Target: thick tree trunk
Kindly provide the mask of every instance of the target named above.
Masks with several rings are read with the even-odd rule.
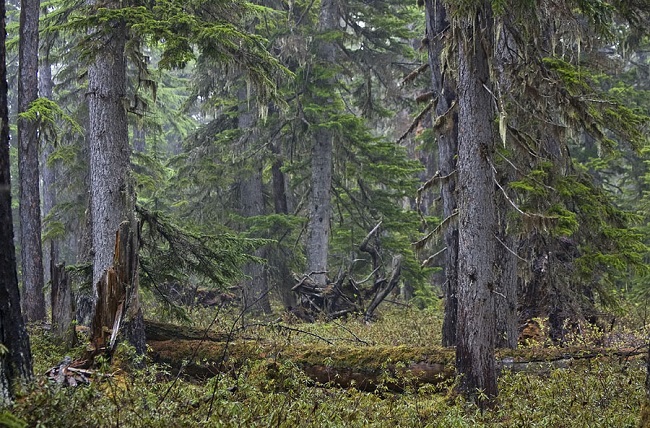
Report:
[[[495,237],[497,230],[497,219],[495,211],[494,179],[490,161],[494,147],[492,126],[494,121],[493,100],[486,86],[490,80],[487,45],[492,41],[492,16],[490,3],[486,0],[472,19],[461,21],[462,28],[458,32],[459,60],[458,94],[459,106],[458,156],[459,250],[459,274],[456,367],[461,377],[459,387],[461,391],[477,400],[481,406],[489,404],[482,397],[493,398],[498,395],[494,360],[495,338],[495,276],[493,270],[496,262]]]
[[[41,214],[39,182],[39,143],[36,120],[18,119],[18,145],[20,188],[21,255],[22,279],[24,290],[23,302],[25,315],[28,321],[43,321],[46,316],[45,306],[42,246],[41,241]],[[18,102],[18,114],[28,111],[31,103],[38,98],[38,62],[39,40],[38,25],[40,4],[40,0],[21,0],[20,21]]]
[[[313,135],[314,139],[311,154],[311,192],[309,202],[309,218],[308,222],[306,251],[308,270],[313,273],[312,278],[320,284],[325,284],[327,279],[331,210],[331,197],[330,192],[332,184],[333,154],[334,137],[332,131],[324,126],[319,127],[316,123],[317,128]],[[325,32],[332,31],[338,28],[338,16],[337,2],[333,0],[322,0],[319,21],[319,32]],[[321,40],[317,50],[320,63],[329,65],[336,64],[336,46],[331,42]],[[321,90],[331,90],[334,82],[331,78],[312,83],[319,86]],[[319,96],[316,102],[327,110],[333,99],[325,99]],[[327,112],[316,119],[323,123],[328,122]]]
[[[496,307],[496,346],[502,348],[517,348],[519,334],[517,310],[518,298],[518,257],[516,252],[518,248],[518,240],[509,231],[509,215],[513,210],[507,198],[513,199],[513,195],[507,195],[507,182],[516,178],[516,172],[507,163],[498,172],[497,176],[496,203],[498,221],[497,244],[497,262],[496,266],[497,284],[495,303]],[[496,48],[497,89],[498,103],[503,104],[506,95],[514,90],[511,80],[506,71],[507,67],[518,59],[512,49],[516,44],[506,27],[502,25]],[[506,115],[500,115],[500,120],[506,121],[499,126],[505,133],[508,125]],[[504,108],[501,104],[500,108]]]
[[[434,131],[437,141],[440,173],[441,177],[441,196],[443,207],[443,219],[447,222],[444,231],[444,242],[446,247],[444,271],[445,275],[445,282],[443,288],[445,303],[442,337],[443,346],[456,346],[457,315],[458,307],[457,293],[458,285],[458,224],[455,218],[457,212],[456,189],[456,160],[458,144],[458,114],[454,104],[456,100],[455,88],[451,76],[445,72],[446,65],[442,63],[442,57],[445,44],[445,35],[450,32],[444,4],[440,1],[426,0],[427,32],[429,51],[429,65],[431,70],[433,91],[438,98],[435,110]]]
[[[93,244],[93,280],[96,306],[92,326],[109,326],[116,334],[120,327],[120,321],[124,322],[122,329],[127,339],[140,354],[145,353],[144,326],[138,293],[137,263],[139,247],[139,230],[135,217],[135,195],[130,176],[130,150],[128,138],[128,125],[125,105],[126,93],[126,66],[125,49],[127,30],[125,22],[118,19],[106,24],[110,26],[110,32],[100,28],[102,47],[88,68],[89,84],[88,96],[89,107],[91,190],[91,213]],[[102,293],[113,289],[112,280],[120,281],[121,303],[101,301],[110,297]],[[115,312],[105,312],[106,305],[119,304]],[[119,8],[121,3],[113,1],[103,7]],[[113,316],[116,325],[106,324],[107,316]],[[99,340],[96,344],[96,350],[106,345]],[[117,245],[115,239],[117,230],[118,236]]]
[[[101,48],[88,68],[89,86],[87,95],[89,103],[91,206],[93,254],[93,284],[97,284],[104,271],[112,266],[115,234],[121,222],[132,217],[133,201],[132,185],[129,181],[129,165],[130,153],[126,112],[124,103],[126,96],[126,64],[124,51],[126,39],[126,28],[124,22],[116,21],[111,23],[111,29],[106,36],[101,36]],[[112,1],[112,6],[116,8],[116,3]]]
[[[12,387],[16,384],[29,381],[32,377],[32,363],[29,340],[20,308],[20,297],[17,277],[11,202],[11,181],[9,147],[8,95],[8,89],[6,77],[6,51],[5,44],[6,36],[5,23],[6,11],[4,1],[0,7],[0,249],[0,334],[0,344],[8,350],[0,353],[0,408],[9,403],[12,397]]]

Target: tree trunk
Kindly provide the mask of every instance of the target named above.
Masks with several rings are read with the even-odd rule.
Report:
[[[119,319],[124,321],[122,328],[127,339],[141,355],[146,351],[144,341],[144,326],[138,293],[137,263],[139,247],[139,231],[135,218],[135,195],[130,176],[130,150],[128,138],[128,125],[125,105],[126,93],[126,66],[125,49],[127,30],[125,21],[118,19],[108,23],[110,30],[100,37],[102,44],[88,70],[89,80],[89,107],[91,190],[91,213],[93,244],[93,281],[96,307],[92,325],[103,325],[106,320],[99,297],[108,298],[101,295],[104,280],[111,281],[118,277],[123,284],[119,287],[124,287],[120,313],[112,313],[118,323],[112,331],[120,330]],[[119,8],[121,3],[115,1],[102,5],[106,7]],[[116,244],[115,233],[119,230]]]
[[[88,95],[89,105],[89,121],[92,237],[93,245],[93,284],[97,284],[104,271],[112,265],[115,238],[115,234],[121,222],[132,217],[133,201],[132,185],[129,181],[129,163],[130,153],[126,112],[124,103],[126,96],[126,64],[124,52],[127,32],[124,21],[115,21],[110,23],[111,29],[106,35],[96,36],[101,39],[100,48],[88,69],[89,83]],[[106,7],[117,7],[117,3],[111,2]]]
[[[51,295],[52,317],[52,332],[58,343],[62,344],[65,349],[69,349],[75,346],[76,342],[75,319],[75,314],[74,301],[70,282],[64,264],[55,265],[52,259],[50,263],[51,275]]]
[[[39,142],[37,128],[37,121],[18,118],[18,145],[20,188],[21,256],[22,278],[25,293],[23,302],[25,315],[28,321],[43,321],[46,316],[44,292],[43,262],[41,238],[41,212],[39,184]],[[40,0],[21,0],[20,21],[18,100],[18,110],[19,114],[28,110],[31,104],[38,96],[38,60],[39,40],[38,25],[40,4]]]
[[[115,238],[115,245],[114,262],[104,273],[97,284],[98,298],[91,326],[91,342],[93,346],[93,355],[103,352],[112,352],[121,329],[129,343],[133,345],[139,354],[146,352],[144,321],[139,301],[138,260],[139,236],[139,226],[125,221],[120,225]]]
[[[8,89],[6,77],[6,50],[5,46],[6,34],[5,25],[6,11],[4,1],[0,7],[0,249],[0,279],[0,343],[7,350],[0,353],[0,408],[11,402],[13,386],[31,380],[32,376],[32,363],[29,340],[20,308],[20,297],[17,277],[11,202],[11,178],[9,148]]]
[[[458,224],[455,218],[457,212],[456,189],[456,160],[458,144],[458,114],[454,104],[456,100],[455,88],[450,73],[445,72],[446,65],[442,64],[442,57],[445,44],[445,35],[450,31],[445,8],[442,1],[426,0],[427,32],[429,51],[429,65],[431,70],[433,91],[438,98],[435,110],[434,131],[437,141],[440,173],[441,177],[441,196],[443,207],[443,219],[447,222],[444,232],[444,242],[446,247],[444,271],[445,275],[445,282],[442,288],[445,300],[445,306],[442,335],[442,346],[456,346],[456,338],[458,302],[457,298],[458,280]]]
[[[267,269],[269,278],[274,282],[281,300],[285,309],[290,309],[296,306],[296,302],[295,296],[292,291],[293,281],[291,270],[289,266],[292,256],[286,253],[285,249],[280,242],[268,251],[268,265]],[[279,142],[270,146],[274,156],[274,160],[271,167],[274,210],[276,214],[289,215],[285,175],[282,169],[283,164],[281,148],[279,146]]]
[[[311,153],[311,192],[309,202],[309,218],[308,223],[306,251],[308,270],[313,273],[312,278],[320,284],[326,284],[327,279],[331,210],[331,195],[333,160],[333,134],[331,130],[323,126],[319,127],[315,124],[317,128],[313,134],[314,140]],[[338,29],[338,13],[337,2],[333,0],[323,0],[321,4],[319,23],[319,31],[322,33]],[[318,49],[318,58],[322,66],[330,66],[336,63],[336,47],[332,42],[321,40]],[[333,89],[334,78],[321,79],[311,84],[318,86],[320,91]],[[313,101],[325,109],[332,104],[333,98],[326,99],[320,95]],[[316,119],[323,124],[329,121],[328,113],[323,113]]]
[[[456,367],[461,376],[459,388],[465,394],[477,400],[482,407],[490,403],[484,397],[490,400],[498,395],[494,360],[495,338],[495,307],[494,302],[495,280],[493,269],[496,263],[495,242],[497,223],[493,174],[490,163],[494,147],[492,126],[494,121],[493,100],[486,86],[490,80],[487,45],[492,41],[492,16],[490,3],[486,0],[478,9],[475,16],[469,19],[461,19],[458,35],[459,56],[458,87],[459,113],[458,147],[459,259],[459,274]]]
[[[51,213],[57,202],[57,190],[55,186],[57,175],[58,161],[48,166],[48,159],[54,151],[54,141],[48,141],[46,137],[42,135],[40,141],[41,145],[42,197],[42,211],[44,223],[47,221],[47,216]],[[51,66],[49,57],[50,53],[51,41],[46,39],[42,44],[38,75],[39,89],[40,97],[53,99],[53,84]],[[52,264],[57,265],[59,257],[59,239],[51,237],[48,245],[43,245],[43,255],[44,265]],[[50,280],[51,269],[44,268],[44,284]],[[47,229],[46,223],[43,228]]]
[[[245,89],[240,89],[238,96],[240,105],[239,107],[238,126],[243,135],[240,146],[243,156],[247,158],[250,169],[243,173],[240,183],[240,209],[243,217],[252,217],[265,215],[262,172],[262,163],[258,156],[249,157],[249,154],[255,150],[254,144],[257,133],[253,129],[255,125],[255,110],[250,107],[248,98]],[[259,263],[248,263],[242,268],[246,277],[244,282],[242,294],[244,309],[256,315],[263,314],[271,314],[271,310],[268,292],[268,285],[266,273],[263,265]],[[266,258],[266,248],[260,248],[255,251],[255,257]]]

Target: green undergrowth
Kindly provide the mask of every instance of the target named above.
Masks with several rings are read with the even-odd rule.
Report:
[[[34,330],[32,334],[37,380],[33,389],[20,397],[11,411],[14,416],[27,422],[28,426],[53,427],[192,427],[196,426],[225,427],[367,427],[637,427],[644,390],[645,369],[638,359],[595,359],[585,364],[533,373],[503,371],[499,379],[500,397],[494,409],[483,412],[452,393],[452,381],[445,385],[416,387],[407,373],[401,380],[386,375],[374,392],[364,392],[353,387],[344,389],[326,385],[316,385],[295,364],[278,357],[276,361],[249,359],[232,371],[201,381],[177,378],[168,368],[150,362],[140,369],[124,364],[134,356],[128,347],[120,346],[115,363],[103,365],[90,385],[73,388],[62,388],[52,384],[42,376],[46,367],[54,364],[65,355],[45,333]],[[247,321],[252,326],[237,333],[266,343],[276,343],[279,348],[289,343],[317,348],[342,346],[347,349],[358,346],[361,353],[399,344],[402,348],[437,345],[435,333],[427,333],[427,328],[439,332],[439,316],[434,311],[402,310],[386,309],[376,323],[368,324],[352,319],[335,323],[285,324],[295,329],[272,328],[265,322]],[[388,386],[396,381],[407,386],[403,393],[392,392]],[[327,338],[334,344],[328,344],[314,336]],[[421,321],[421,332],[411,331]]]

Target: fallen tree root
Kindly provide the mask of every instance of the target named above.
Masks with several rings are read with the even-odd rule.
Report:
[[[270,376],[279,361],[289,361],[315,383],[357,388],[366,391],[384,388],[394,391],[402,391],[406,388],[427,385],[439,385],[453,378],[455,373],[454,365],[455,350],[447,348],[421,348],[401,346],[369,346],[365,347],[317,345],[289,346],[279,347],[275,344],[252,341],[240,341],[229,343],[210,342],[191,340],[148,341],[153,360],[170,366],[176,371],[181,370],[184,375],[201,378],[213,377],[217,374],[237,369],[253,361],[267,361]],[[499,350],[496,356],[498,367],[518,371],[529,371],[535,373],[542,373],[555,368],[565,368],[598,358],[625,360],[645,353],[632,350],[583,349],[565,348],[561,349],[543,349]]]

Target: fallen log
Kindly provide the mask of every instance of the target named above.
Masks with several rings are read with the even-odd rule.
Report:
[[[228,334],[220,334],[204,329],[187,326],[180,326],[172,324],[163,323],[145,319],[144,322],[145,334],[148,341],[182,340],[204,340],[214,342],[225,342],[231,339]]]
[[[273,377],[278,361],[289,361],[299,369],[316,384],[328,384],[368,391],[384,388],[394,391],[402,391],[406,388],[427,385],[439,385],[455,376],[455,352],[452,348],[392,346],[340,346],[320,345],[280,346],[276,344],[253,341],[241,341],[226,343],[189,340],[152,341],[148,342],[151,350],[150,355],[154,361],[166,364],[188,376],[205,378],[240,368],[251,361],[266,361],[269,376]],[[499,350],[495,357],[500,370],[526,371],[541,373],[557,368],[573,367],[586,361],[598,358],[626,360],[644,353],[640,351],[627,350],[563,348],[559,349],[539,349]]]

